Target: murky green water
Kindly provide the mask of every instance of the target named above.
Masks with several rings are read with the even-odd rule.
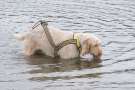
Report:
[[[135,90],[135,0],[1,0],[0,3],[0,90],[62,90],[129,90]],[[78,59],[70,60],[51,59],[44,56],[25,57],[21,51],[22,47],[19,42],[18,43],[12,35],[16,32],[26,31],[28,27],[30,27],[37,21],[42,19],[46,19],[51,25],[56,26],[64,30],[68,30],[76,32],[88,32],[96,34],[97,36],[101,38],[104,51],[103,53],[102,62],[85,62]]]

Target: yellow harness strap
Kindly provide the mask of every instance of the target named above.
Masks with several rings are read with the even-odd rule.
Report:
[[[60,49],[69,44],[75,44],[77,47],[79,51],[80,54],[81,48],[80,39],[78,35],[77,34],[73,34],[73,39],[69,39],[62,42],[57,45],[54,49],[54,56],[57,57],[59,55],[57,53]]]
[[[77,47],[79,50],[81,48],[80,39],[78,35],[76,34],[74,34],[73,37],[74,40],[75,38]]]

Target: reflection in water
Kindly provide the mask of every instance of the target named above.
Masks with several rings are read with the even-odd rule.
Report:
[[[49,67],[48,70],[49,69],[51,69],[47,71],[51,72],[55,72],[54,71],[58,72],[67,71],[74,70],[78,70],[86,68],[95,68],[101,66],[98,64],[102,61],[95,61],[97,60],[89,61],[81,61],[78,57],[78,59],[67,60],[57,59],[51,58],[41,55],[39,56],[37,56],[27,57],[27,60],[28,64],[33,65],[38,65],[38,67],[45,68]]]
[[[120,90],[128,89],[135,90],[135,36],[135,0],[0,0],[0,47],[0,90],[24,90],[24,87],[28,90],[75,90],[109,90],[115,89]],[[28,30],[28,27],[35,23],[34,22],[44,19],[49,20],[49,24],[57,27],[67,31],[81,32],[85,32],[92,33],[98,36],[102,40],[103,52],[102,62],[98,61],[93,61],[89,62],[78,59],[69,60],[53,59],[47,57],[42,55],[30,57],[25,57],[21,52],[21,45],[17,42],[13,36],[14,32],[22,32]]]
[[[67,73],[74,70],[78,70],[89,69],[94,68],[101,67],[100,62],[101,61],[98,61],[94,60],[90,62],[91,61],[81,61],[79,58],[70,60],[66,60],[50,58],[43,55],[34,55],[36,56],[28,57],[27,56],[27,60],[26,58],[28,64],[32,65],[36,65],[37,66],[36,69],[33,69],[26,72],[27,73],[32,74],[36,75],[34,74],[39,74],[39,76],[37,77],[33,77],[29,79],[32,80],[40,80],[40,81],[44,80],[42,81],[46,80],[50,80],[65,79],[71,79],[77,77],[75,78],[94,77],[98,77],[98,74],[88,74],[76,76],[71,77],[73,76],[56,76],[50,77],[52,76],[47,77],[49,76],[44,76],[44,75],[52,73],[53,73],[57,72],[56,73],[60,72],[60,73],[64,72],[68,72]]]

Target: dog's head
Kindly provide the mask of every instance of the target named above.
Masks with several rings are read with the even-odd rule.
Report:
[[[101,41],[97,38],[89,38],[85,40],[84,39],[82,46],[81,55],[83,55],[89,53],[93,55],[94,57],[94,59],[99,60],[101,59],[102,53]]]

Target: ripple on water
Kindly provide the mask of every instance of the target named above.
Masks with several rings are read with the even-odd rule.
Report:
[[[54,89],[59,90],[64,88],[66,90],[88,90],[93,89],[97,90],[106,89],[115,89],[124,90],[130,89],[134,90],[135,82],[134,76],[135,72],[134,65],[135,61],[134,57],[135,49],[135,39],[135,31],[134,33],[135,25],[135,15],[134,17],[135,9],[135,1],[131,0],[69,0],[55,0],[50,1],[46,0],[22,0],[20,3],[20,0],[1,0],[0,3],[0,39],[1,37],[0,44],[0,85],[2,90],[14,89],[17,90],[23,90],[25,86],[26,90],[45,90],[43,89],[53,90]],[[97,61],[87,62],[81,61],[80,59],[66,60],[57,59],[52,59],[42,55],[41,56],[27,57],[23,55],[22,51],[22,47],[20,43],[16,41],[13,35],[16,32],[20,32],[28,30],[27,27],[31,27],[34,23],[42,19],[46,19],[51,25],[58,26],[64,30],[70,30],[76,32],[86,32],[95,34],[102,39],[103,53],[102,62]]]

